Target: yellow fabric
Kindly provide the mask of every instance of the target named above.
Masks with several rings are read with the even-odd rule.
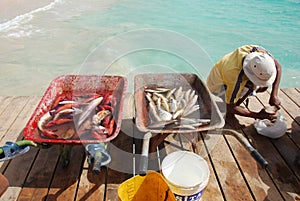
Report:
[[[138,175],[127,180],[120,185],[118,189],[118,200],[121,201],[140,201],[144,200],[151,201],[176,201],[175,197],[162,175],[154,171],[148,171],[146,175],[147,176],[140,176]]]
[[[239,74],[243,67],[243,58],[248,54],[249,54],[254,45],[245,45],[228,54],[223,57],[215,64],[208,77],[207,82],[207,86],[212,93],[220,94],[220,91],[223,86],[226,85],[225,98],[226,103],[230,103],[230,99],[232,98],[233,93]],[[244,74],[241,83],[236,96],[234,99],[234,104],[241,96],[241,94],[246,84],[250,80]]]

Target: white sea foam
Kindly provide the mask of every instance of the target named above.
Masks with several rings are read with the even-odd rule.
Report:
[[[52,9],[56,4],[61,2],[64,0],[54,0],[54,1],[45,6],[38,8],[24,14],[18,16],[10,20],[0,24],[0,32],[7,32],[16,29],[32,20],[35,14]],[[15,37],[18,36],[27,36],[33,31],[30,31],[25,34],[25,30],[20,30],[22,31],[17,31],[16,33],[12,33],[7,35],[8,37],[11,36]]]

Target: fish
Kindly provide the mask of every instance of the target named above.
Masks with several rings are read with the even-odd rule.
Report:
[[[190,111],[195,104],[196,104],[198,99],[198,95],[194,95],[192,99],[188,101],[186,106],[185,106],[183,115],[186,116],[187,116],[187,114],[191,113]]]
[[[167,92],[166,97],[168,99],[173,95],[176,90],[176,88],[173,88],[173,89]]]
[[[170,111],[169,105],[168,103],[168,99],[164,96],[162,94],[154,93],[154,96],[155,94],[158,98],[159,97],[157,101],[157,105],[158,104],[158,100],[160,100],[160,107],[163,107],[164,110],[168,112]]]
[[[174,92],[174,96],[176,100],[181,100],[183,97],[182,87],[181,86]]]
[[[190,89],[183,91],[182,85],[177,88],[170,89],[161,87],[145,88],[145,95],[148,102],[148,113],[151,127],[160,127],[168,122],[177,120],[181,122],[180,118],[187,117],[198,110],[200,113],[200,106],[198,103],[198,95],[196,94],[196,90]],[[192,122],[188,124],[181,127],[191,127]],[[194,125],[200,125],[200,122],[194,122]]]
[[[178,107],[178,103],[177,100],[172,97],[170,97],[169,100],[169,112],[172,114],[176,112]]]
[[[159,116],[161,120],[166,121],[171,120],[172,118],[172,114],[165,110],[161,108],[161,99],[159,98],[157,102],[157,106],[158,116]]]
[[[89,103],[81,114],[78,121],[78,127],[80,127],[83,122],[89,117],[96,107],[100,104],[103,99],[102,95],[101,97],[97,98],[93,100]]]

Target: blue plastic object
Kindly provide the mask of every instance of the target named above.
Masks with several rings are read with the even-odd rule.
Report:
[[[21,147],[16,144],[17,143],[11,142],[6,142],[6,144],[4,146],[0,147],[3,151],[3,155],[5,156],[0,158],[0,162],[4,161],[9,160],[25,153],[28,151],[29,151],[30,147],[28,146],[23,146]]]
[[[86,151],[88,154],[88,163],[93,166],[93,172],[97,174],[101,173],[100,172],[101,166],[104,166],[109,164],[111,160],[111,158],[109,154],[107,152],[104,144],[102,143],[98,144],[89,144],[85,146]]]

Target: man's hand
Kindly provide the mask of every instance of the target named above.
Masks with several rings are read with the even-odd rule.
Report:
[[[257,112],[257,117],[255,118],[260,119],[266,119],[273,120],[277,118],[276,112],[269,113],[265,111],[267,110],[263,109],[258,113]]]
[[[280,109],[281,102],[279,98],[276,96],[271,96],[269,100],[269,104],[272,106],[276,106],[278,110],[279,109]]]

